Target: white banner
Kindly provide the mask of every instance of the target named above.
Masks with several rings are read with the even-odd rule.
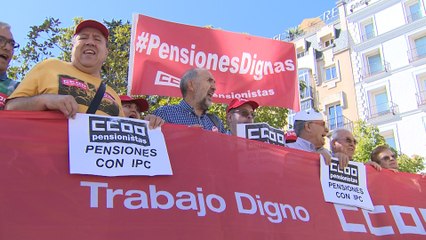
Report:
[[[349,161],[348,167],[346,167],[342,170],[339,168],[337,159],[333,158],[331,164],[327,166],[321,155],[320,176],[324,197],[326,202],[329,202],[347,205],[363,208],[369,210],[373,210],[374,208],[370,195],[367,188],[366,179],[366,172],[365,165],[362,163]]]
[[[69,161],[71,174],[86,174],[104,176],[119,176],[142,175],[148,176],[161,175],[172,175],[172,171],[168,154],[161,128],[150,130],[147,121],[127,118],[103,116],[88,114],[77,114],[75,119],[69,119]]]

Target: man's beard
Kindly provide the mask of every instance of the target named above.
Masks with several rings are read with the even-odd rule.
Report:
[[[209,108],[211,104],[212,103],[208,101],[207,98],[208,97],[204,97],[199,103],[199,106],[202,110],[207,111]]]

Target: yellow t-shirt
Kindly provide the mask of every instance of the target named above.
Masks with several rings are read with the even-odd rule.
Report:
[[[33,67],[27,74],[18,87],[9,97],[9,99],[21,97],[30,97],[45,94],[50,94],[69,95],[73,96],[79,105],[78,112],[81,113],[86,113],[88,107],[93,99],[100,84],[101,79],[85,73],[77,69],[70,63],[55,59],[48,59]],[[124,114],[119,97],[113,89],[107,86],[105,93],[96,113],[100,115],[120,116],[124,116]]]

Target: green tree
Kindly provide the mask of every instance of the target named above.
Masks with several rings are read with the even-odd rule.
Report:
[[[292,41],[300,36],[304,34],[304,31],[298,26],[291,28],[286,31],[288,41]]]
[[[363,121],[359,121],[355,123],[354,135],[358,142],[354,156],[354,160],[360,162],[365,162],[370,161],[370,157],[372,150],[378,146],[383,145],[387,145],[383,136],[380,135],[379,130],[376,126],[370,125]],[[403,172],[416,173],[424,169],[424,158],[416,155],[411,158],[404,153],[398,154],[396,150],[392,148],[392,149],[396,154],[399,167],[399,170]]]
[[[356,121],[354,129],[354,136],[358,141],[358,142],[354,156],[354,160],[360,162],[366,162],[370,160],[370,155],[373,149],[377,146],[386,144],[384,137],[379,134],[379,129],[375,126],[369,125],[364,121]]]
[[[412,157],[411,158],[405,154],[400,154],[397,159],[399,168],[400,171],[404,172],[413,173],[417,173],[424,169],[424,157],[423,157],[416,155],[415,155]]]

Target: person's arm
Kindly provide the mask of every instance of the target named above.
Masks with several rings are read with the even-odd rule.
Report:
[[[149,127],[150,129],[154,129],[163,125],[165,121],[160,117],[152,114],[149,114],[144,117],[144,120],[149,121]]]
[[[78,105],[73,96],[67,95],[45,94],[29,97],[19,97],[8,100],[5,107],[6,110],[14,110],[35,111],[56,110],[61,112],[68,118],[74,118],[78,110]]]

